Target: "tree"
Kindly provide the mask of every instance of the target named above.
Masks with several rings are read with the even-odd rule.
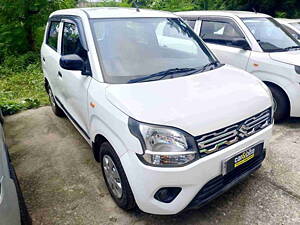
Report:
[[[50,13],[58,9],[69,8],[75,7],[80,0],[0,0],[0,57],[6,54],[17,53],[22,53],[39,49],[43,37],[45,25],[48,17]],[[110,1],[94,4],[92,5],[103,6],[109,6],[134,7],[133,1],[136,1],[141,8],[149,8],[170,11],[193,10],[210,10],[214,9],[229,10],[246,10],[250,11],[254,10],[277,17],[300,18],[300,0],[124,0],[120,3]]]
[[[20,53],[37,49],[42,35],[43,28],[45,24],[50,13],[55,10],[63,8],[70,8],[75,6],[76,0],[0,0],[0,34],[1,32],[0,41],[0,46],[2,53]]]

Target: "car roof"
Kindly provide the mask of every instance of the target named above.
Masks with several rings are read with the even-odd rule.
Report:
[[[236,16],[240,18],[260,17],[272,17],[266,14],[252,12],[246,11],[237,11],[211,10],[206,11],[202,10],[204,11],[187,11],[177,12],[174,14],[181,16],[186,16],[190,17],[195,16],[195,17],[200,16],[228,16],[233,17],[231,16]]]
[[[287,24],[293,23],[300,22],[300,19],[295,19],[281,18],[274,18],[280,23],[289,23]]]
[[[292,19],[282,18],[275,18],[275,20],[279,21],[277,22],[288,23],[294,21]]]
[[[112,7],[111,7],[95,7],[91,8],[79,8],[69,9],[59,10],[52,13],[50,17],[52,16],[61,15],[80,15],[83,11],[90,18],[141,18],[139,17],[146,18],[153,18],[165,17],[169,18],[171,17],[176,18],[177,16],[172,13],[164,11],[153,10],[145,9],[139,9],[139,11],[135,8]]]

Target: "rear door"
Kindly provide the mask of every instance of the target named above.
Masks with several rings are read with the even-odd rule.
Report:
[[[235,45],[233,41],[235,39],[246,39],[241,30],[233,20],[229,18],[203,18],[200,23],[198,23],[200,27],[199,32],[200,37],[204,40],[210,49],[215,53],[219,60],[223,63],[229,64],[242,69],[246,70],[249,59],[251,54],[251,50],[245,50]]]
[[[60,51],[59,41],[60,25],[60,21],[56,20],[50,20],[48,23],[47,29],[45,37],[45,40],[42,46],[41,52],[42,68],[45,76],[49,82],[52,90],[55,95],[59,95],[58,78],[58,70],[60,55],[59,51]]]

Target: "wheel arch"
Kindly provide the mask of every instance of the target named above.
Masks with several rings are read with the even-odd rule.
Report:
[[[289,108],[289,115],[291,112],[291,101],[287,93],[283,88],[276,84],[272,82],[268,81],[263,81],[268,87],[271,86],[276,88],[281,91],[284,95],[288,102]]]
[[[97,162],[100,162],[100,157],[98,156],[100,156],[99,152],[100,154],[100,148],[103,143],[107,142],[111,144],[103,135],[99,134],[98,133],[95,137],[93,142],[92,143],[92,148],[94,157]]]

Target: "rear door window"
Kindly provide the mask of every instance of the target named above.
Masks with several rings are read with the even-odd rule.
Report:
[[[57,50],[58,36],[59,30],[59,26],[60,22],[55,21],[51,21],[53,22],[50,22],[48,33],[46,41],[46,44],[56,51]]]
[[[196,20],[187,20],[185,21],[193,30],[195,27]]]

